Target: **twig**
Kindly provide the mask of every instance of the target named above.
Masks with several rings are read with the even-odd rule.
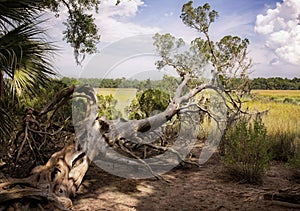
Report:
[[[118,144],[119,147],[124,151],[134,158],[138,160],[139,162],[143,164],[152,175],[159,180],[161,180],[167,182],[169,181],[166,180],[162,177],[154,172],[153,171],[149,165],[148,163],[147,163],[142,159],[130,151],[121,144]]]
[[[25,131],[24,138],[18,151],[16,159],[16,162],[18,162],[20,156],[25,143],[28,138],[28,122],[26,122]]]

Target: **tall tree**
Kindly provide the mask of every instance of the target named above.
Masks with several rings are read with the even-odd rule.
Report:
[[[215,84],[218,80],[222,84],[225,94],[228,99],[228,108],[230,112],[228,117],[229,123],[233,121],[242,108],[242,97],[249,92],[249,71],[252,61],[247,56],[247,52],[249,41],[247,38],[243,39],[237,36],[228,35],[216,42],[211,40],[209,32],[211,24],[215,21],[219,14],[214,10],[211,10],[209,3],[193,8],[193,2],[191,1],[183,5],[182,10],[181,18],[184,24],[196,30],[203,37],[198,37],[191,41],[189,50],[180,54],[178,49],[184,45],[183,39],[177,39],[169,34],[162,35],[156,34],[154,38],[156,47],[162,59],[156,63],[159,69],[165,66],[170,66],[176,69],[181,76],[189,75],[193,77],[199,77],[203,72],[203,68],[208,62],[213,65],[212,76],[212,84]]]

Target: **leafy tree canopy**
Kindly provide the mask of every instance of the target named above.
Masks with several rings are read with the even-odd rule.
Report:
[[[217,41],[212,41],[209,32],[210,25],[215,21],[218,16],[216,11],[211,9],[209,4],[204,4],[203,6],[193,7],[193,2],[190,1],[183,5],[182,10],[181,18],[184,24],[198,31],[200,36],[191,41],[189,49],[185,50],[180,50],[185,43],[181,38],[177,39],[173,36],[169,34],[161,35],[157,33],[154,37],[154,44],[162,59],[156,63],[158,68],[162,68],[165,66],[170,66],[176,69],[178,73],[182,76],[187,74],[193,77],[197,77],[202,76],[204,67],[207,63],[211,63],[213,67],[212,73],[212,80],[220,79],[221,82],[225,90],[243,90],[248,89],[249,85],[248,71],[251,67],[251,59],[247,58],[247,53],[249,42],[248,38],[243,39],[237,36],[228,35]],[[236,83],[236,78],[239,78],[239,83]]]
[[[49,9],[55,13],[58,18],[60,12],[66,7],[68,11],[68,16],[64,23],[66,27],[63,32],[65,41],[69,43],[74,50],[74,55],[78,65],[85,57],[86,53],[90,54],[96,52],[96,45],[101,37],[98,34],[98,29],[95,23],[95,20],[92,14],[89,14],[93,11],[98,12],[100,0],[43,0],[41,10]]]

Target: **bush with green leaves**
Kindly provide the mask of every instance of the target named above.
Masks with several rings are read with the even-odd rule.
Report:
[[[97,95],[98,105],[98,109],[97,113],[99,117],[104,117],[109,120],[116,119],[122,117],[122,115],[120,111],[116,108],[117,102],[117,101],[111,94],[106,96],[102,95]]]
[[[141,92],[136,95],[128,109],[129,120],[130,119],[140,119],[148,117],[165,110],[169,103],[170,98],[169,94],[158,89],[148,89],[146,90]]]
[[[262,178],[263,173],[268,164],[270,160],[270,155],[268,151],[267,133],[266,128],[260,119],[249,120],[249,119],[245,117],[241,117],[226,131],[225,138],[225,154],[223,158],[225,166],[227,171],[234,179],[242,182],[253,183],[260,183]]]

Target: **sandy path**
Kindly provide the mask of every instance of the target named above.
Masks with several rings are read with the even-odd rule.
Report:
[[[152,179],[142,180],[125,179],[111,175],[94,166],[90,168],[83,184],[80,189],[78,194],[74,200],[74,210],[110,210],[114,211],[119,210],[138,210],[142,211],[169,210],[269,210],[288,210],[285,208],[273,205],[262,199],[263,194],[267,192],[277,191],[278,189],[290,187],[294,185],[289,180],[289,174],[287,168],[281,164],[274,164],[268,171],[264,179],[264,184],[260,186],[241,184],[227,180],[221,170],[221,164],[214,159],[200,168],[193,167],[185,168],[178,168],[162,176],[170,181],[169,184]]]

